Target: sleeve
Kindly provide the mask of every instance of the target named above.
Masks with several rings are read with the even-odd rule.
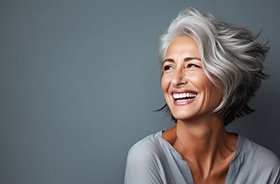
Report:
[[[275,177],[274,184],[280,184],[280,167],[278,167]]]
[[[274,165],[271,176],[271,182],[269,183],[276,184],[280,184],[280,163],[279,158],[275,155],[274,161],[273,165]]]
[[[124,183],[127,184],[161,184],[163,183],[161,177],[159,166],[156,155],[154,154],[149,152],[138,145],[138,146],[134,145],[130,150],[128,154],[127,159],[125,175],[125,179]]]
[[[280,161],[276,154],[271,151],[271,150],[261,147],[258,148],[263,150],[261,156],[258,157],[260,158],[259,160],[261,167],[260,167],[261,169],[259,174],[261,175],[261,173],[266,173],[264,177],[268,179],[265,181],[264,182],[268,184],[280,184]]]
[[[266,183],[273,184],[280,184],[280,166],[279,159],[275,164],[273,169],[272,170],[270,174],[269,181]]]

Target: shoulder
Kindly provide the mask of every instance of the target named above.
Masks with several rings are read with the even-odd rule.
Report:
[[[257,179],[257,178],[266,183],[275,183],[279,182],[280,178],[280,163],[279,159],[275,153],[274,153],[269,149],[248,139],[243,137],[242,153],[240,155],[243,167],[246,171],[250,173],[250,175]]]
[[[161,163],[158,157],[160,150],[158,143],[157,133],[152,135],[150,135],[139,141],[131,147],[128,153],[126,166],[125,183],[137,183],[141,184],[148,183],[162,183],[162,177],[163,173],[161,171]]]
[[[260,184],[258,183],[274,184],[278,183],[280,178],[280,163],[278,158],[272,151],[267,148],[248,139],[239,135],[240,136],[238,140],[237,151],[235,159],[233,163],[231,179],[234,179],[234,183],[253,183]]]
[[[161,149],[160,145],[160,141],[158,135],[160,133],[156,133],[148,136],[142,139],[133,145],[130,149],[128,153],[128,159],[138,160],[145,161],[146,159],[150,161],[152,159],[158,155]]]
[[[258,164],[262,164],[260,165],[265,166],[272,168],[280,168],[280,163],[279,159],[276,155],[275,153],[274,153],[269,149],[248,139],[249,138],[244,138],[243,148],[244,152],[247,156],[247,158],[248,158]]]

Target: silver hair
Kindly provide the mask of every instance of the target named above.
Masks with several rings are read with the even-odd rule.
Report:
[[[263,64],[267,52],[270,48],[266,44],[262,44],[256,40],[260,34],[254,35],[245,28],[237,27],[217,19],[212,14],[202,14],[194,8],[188,8],[178,14],[177,18],[172,21],[166,33],[160,37],[160,46],[159,50],[161,63],[165,59],[166,51],[171,41],[178,36],[190,36],[195,40],[198,46],[206,75],[212,83],[223,88],[224,94],[223,98],[219,106],[214,109],[214,113],[217,113],[223,117],[225,125],[231,122],[237,117],[241,117],[254,111],[248,104],[250,99],[255,95],[256,90],[260,87],[262,80],[268,77],[263,71],[264,67]]]

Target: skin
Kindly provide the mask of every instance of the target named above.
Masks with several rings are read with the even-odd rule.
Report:
[[[172,114],[178,121],[175,126],[163,132],[163,138],[172,145],[187,163],[190,168],[195,183],[220,184],[225,183],[226,177],[230,164],[234,157],[236,148],[237,138],[236,134],[230,133],[225,131],[223,118],[212,112],[219,104],[223,96],[223,89],[212,84],[204,72],[203,65],[197,44],[191,37],[181,36],[174,39],[170,44],[167,50],[165,60],[163,64],[163,71],[161,83],[163,94],[167,104]],[[172,94],[174,92],[186,92],[191,91],[196,94],[195,98],[184,103],[176,103]]]

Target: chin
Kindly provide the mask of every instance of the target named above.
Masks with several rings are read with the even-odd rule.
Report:
[[[172,113],[173,117],[178,120],[187,120],[193,118],[194,116],[185,112],[183,113]]]

